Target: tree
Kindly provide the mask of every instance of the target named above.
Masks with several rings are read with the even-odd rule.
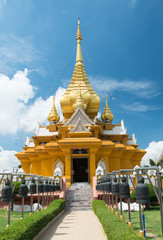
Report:
[[[161,159],[157,162],[153,161],[155,160],[149,159],[149,162],[152,168],[152,166],[157,166],[158,167],[159,165],[160,167],[163,162],[163,158]]]

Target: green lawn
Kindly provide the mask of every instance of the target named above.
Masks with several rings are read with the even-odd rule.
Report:
[[[151,208],[152,209],[144,211],[145,217],[145,222],[147,231],[146,232],[148,237],[146,238],[149,239],[162,239],[161,222],[160,211],[159,206],[151,207]],[[136,232],[139,232],[140,228],[139,216],[139,212],[131,212],[131,218],[133,225],[134,228]],[[128,219],[128,213],[129,212],[125,211],[123,213],[125,219],[125,223],[127,224],[129,220]]]
[[[0,209],[0,231],[5,229],[6,226],[8,222],[8,211],[4,209]],[[11,220],[10,224],[12,225],[15,221],[22,221],[20,220],[21,216],[21,213],[15,212],[11,212],[11,216],[10,220],[11,218],[10,222]],[[24,218],[27,216],[29,216],[29,213],[24,213]]]

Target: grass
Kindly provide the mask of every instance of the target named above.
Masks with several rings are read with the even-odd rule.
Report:
[[[5,209],[0,209],[0,231],[4,230],[8,222],[8,211]],[[21,213],[17,212],[11,212],[10,225],[11,223],[11,225],[17,221],[19,221],[21,217]],[[29,212],[25,212],[24,214],[24,218],[27,218],[25,217],[29,216]]]
[[[62,199],[58,199],[54,201],[47,207],[47,208],[42,211],[36,212],[29,216],[27,212],[27,216],[22,220],[18,220],[7,229],[0,231],[0,239],[3,240],[21,240],[19,239],[28,240],[32,239],[37,235],[38,235],[41,230],[50,222],[60,213],[64,210],[65,206],[65,201]]]
[[[159,206],[152,206],[150,210],[146,210],[144,211],[145,217],[145,227],[147,231],[146,230],[147,237],[148,235],[147,239],[162,239],[161,223],[160,210]],[[139,233],[140,227],[139,216],[139,212],[131,212],[131,220],[133,224],[134,230],[138,233]],[[123,215],[125,219],[126,224],[127,224],[129,220],[128,217],[128,213],[127,211],[123,211]]]

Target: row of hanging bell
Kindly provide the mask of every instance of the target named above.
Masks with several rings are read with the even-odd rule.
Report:
[[[47,179],[44,185],[43,183],[40,179],[39,181],[38,188],[38,193],[51,192],[56,191],[56,185],[51,184],[51,182],[48,183]],[[36,186],[35,179],[33,179],[32,178],[31,183],[29,187],[29,193],[32,194],[36,194],[37,184]]]
[[[121,199],[130,198],[130,188],[125,176],[124,175],[121,179],[121,183],[119,183],[118,184],[116,176],[113,181],[113,183],[110,178],[111,177],[105,178],[99,178],[97,182],[96,189],[98,191],[102,191],[108,193],[112,193],[112,195],[120,195]],[[147,185],[144,182],[144,178],[143,176],[139,176],[137,185],[135,189],[136,195],[136,203],[141,204],[149,204],[150,200],[149,197],[149,193]]]
[[[57,184],[55,185],[50,182],[48,184],[48,182],[46,179],[44,186],[44,192],[52,192],[60,190],[60,184],[59,183],[55,183]]]

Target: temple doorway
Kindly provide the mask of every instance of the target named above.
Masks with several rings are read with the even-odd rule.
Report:
[[[86,158],[72,158],[72,183],[79,182],[87,182],[89,181],[89,177],[87,176],[89,176],[88,163],[88,157],[84,157]]]

